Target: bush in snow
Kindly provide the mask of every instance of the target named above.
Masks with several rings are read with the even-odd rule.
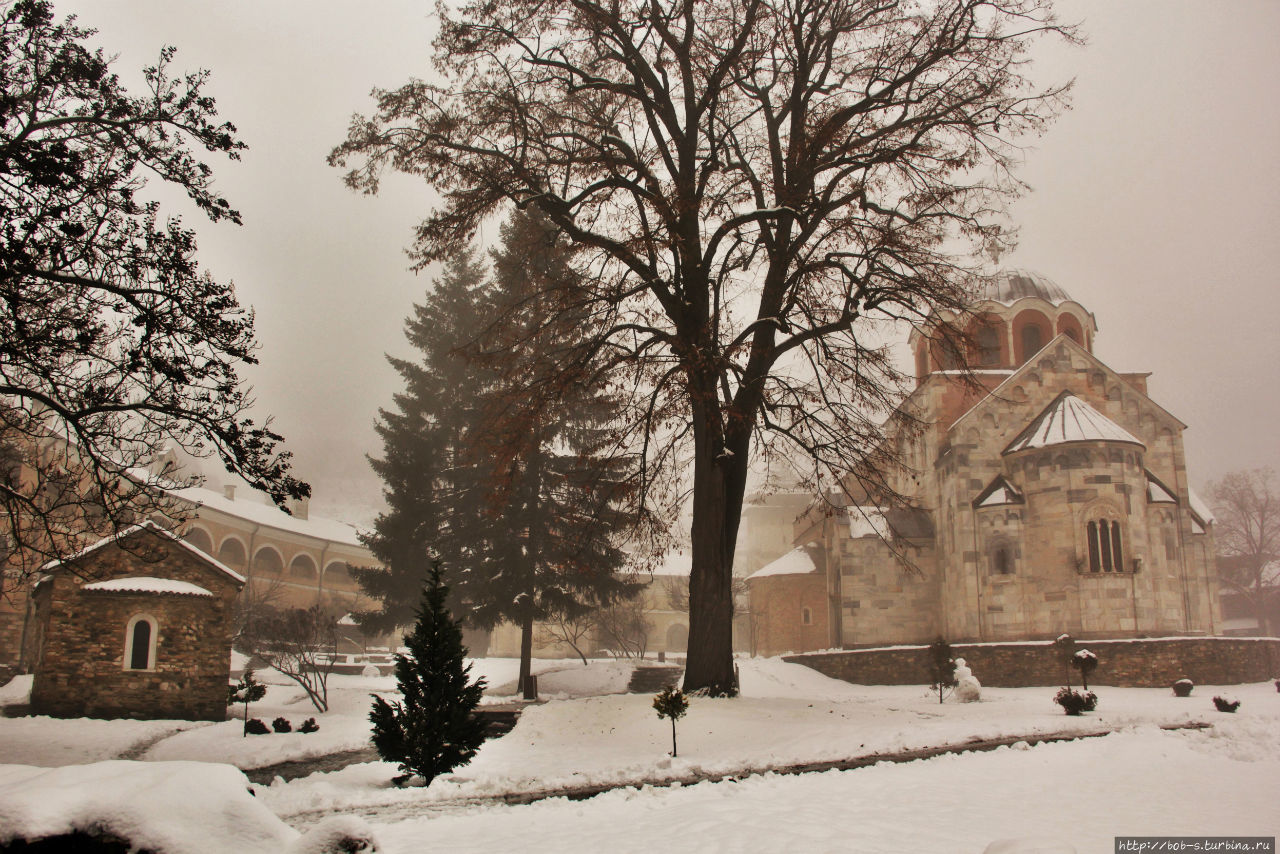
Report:
[[[1277,678],[1274,683],[1278,693],[1279,691],[1280,693],[1280,678]]]
[[[272,729],[277,733],[287,733],[292,731],[291,723],[286,719],[282,717],[276,717],[272,723]]]
[[[945,693],[955,685],[953,673],[954,662],[951,657],[951,649],[949,645],[943,638],[939,638],[929,646],[929,661],[931,682],[930,689],[937,692],[940,705],[944,701]]]
[[[1219,712],[1234,713],[1241,705],[1240,701],[1220,696],[1213,696],[1213,703]]]
[[[331,816],[322,820],[290,845],[286,850],[286,854],[377,854],[380,849],[378,843],[371,830],[361,819],[351,816]]]
[[[413,632],[404,638],[407,654],[395,654],[395,673],[403,701],[388,702],[375,694],[371,712],[372,742],[383,760],[398,763],[405,775],[396,780],[403,784],[414,774],[421,776],[427,786],[437,776],[470,762],[485,738],[485,722],[473,713],[483,694],[484,679],[469,682],[470,666],[464,662],[467,652],[458,622],[453,619],[445,604],[449,588],[443,583],[439,561],[432,564]]]
[[[243,717],[245,725],[242,735],[248,735],[248,708],[250,703],[261,699],[265,696],[266,686],[256,681],[252,668],[247,668],[238,682],[228,686],[228,706],[239,702],[244,704]]]
[[[269,734],[271,731],[261,719],[254,718],[246,721],[245,730],[246,734]]]
[[[1095,710],[1098,698],[1093,692],[1078,692],[1065,686],[1056,693],[1054,701],[1062,707],[1067,715],[1078,716],[1083,712]]]
[[[319,727],[314,717],[305,720],[298,729],[299,732],[307,734],[318,731]]]
[[[1172,689],[1176,697],[1186,697],[1190,695],[1194,687],[1193,681],[1186,678],[1182,678],[1173,683]]]
[[[1080,672],[1081,676],[1082,686],[1085,692],[1088,692],[1088,677],[1096,668],[1098,664],[1097,655],[1086,649],[1081,649],[1073,654],[1071,661],[1072,665]]]
[[[653,707],[660,719],[665,718],[670,718],[672,723],[673,757],[677,756],[676,731],[676,720],[686,714],[689,704],[688,700],[681,690],[672,686],[667,686],[653,699]]]

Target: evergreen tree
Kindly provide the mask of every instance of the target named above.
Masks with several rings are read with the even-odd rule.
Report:
[[[462,437],[470,420],[467,391],[478,386],[480,370],[466,355],[481,323],[479,301],[486,272],[473,252],[464,252],[447,265],[422,304],[416,305],[405,327],[407,340],[421,356],[416,361],[387,357],[405,382],[405,390],[394,397],[395,410],[381,410],[376,428],[384,443],[383,457],[369,459],[374,470],[383,480],[387,510],[377,517],[373,531],[361,538],[386,569],[356,568],[354,574],[365,593],[382,607],[357,615],[363,628],[373,632],[389,632],[410,624],[414,616],[413,604],[426,579],[423,569],[433,555],[454,566],[462,566],[460,536],[444,536],[450,531],[460,535],[460,519],[480,513],[477,505],[463,506],[475,491],[466,487],[467,470],[461,457]]]
[[[484,739],[485,722],[473,714],[483,692],[484,680],[469,681],[471,666],[464,661],[468,649],[463,645],[460,625],[451,616],[445,604],[449,589],[443,582],[439,560],[431,564],[413,632],[404,638],[408,653],[395,655],[395,672],[402,700],[389,702],[375,695],[370,717],[373,743],[383,760],[397,762],[402,771],[421,776],[427,786],[438,775],[469,763]]]
[[[494,320],[477,342],[476,361],[490,369],[490,381],[480,392],[470,450],[484,469],[486,515],[500,521],[473,560],[473,569],[459,580],[459,591],[470,604],[470,621],[486,627],[507,619],[522,628],[520,685],[523,689],[529,675],[534,622],[551,618],[572,619],[638,593],[640,585],[622,573],[627,557],[618,544],[641,517],[631,503],[636,493],[630,470],[634,461],[615,432],[616,401],[608,394],[602,365],[582,353],[591,339],[580,280],[570,265],[570,248],[540,214],[516,211],[501,228],[502,246],[492,253],[493,281],[485,314]]]
[[[388,569],[356,571],[361,585],[383,608],[360,615],[363,626],[380,631],[409,622],[406,604],[423,582],[420,568],[429,553],[456,567],[454,606],[468,626],[488,629],[505,620],[522,627],[520,687],[528,681],[534,621],[555,617],[573,618],[636,593],[640,585],[619,575],[627,559],[618,542],[639,517],[629,503],[635,494],[621,440],[612,430],[613,403],[592,360],[577,358],[590,320],[578,309],[581,288],[568,263],[569,250],[542,218],[517,212],[502,229],[502,248],[493,253],[493,276],[488,281],[472,252],[456,257],[405,327],[420,360],[390,360],[407,382],[393,412],[382,410],[378,429],[384,443],[383,457],[371,462],[384,481],[388,507],[365,542]]]

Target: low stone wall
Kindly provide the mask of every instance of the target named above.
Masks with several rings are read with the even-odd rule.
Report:
[[[1097,655],[1100,663],[1090,679],[1090,684],[1124,687],[1164,687],[1183,677],[1198,684],[1219,685],[1257,682],[1280,677],[1280,639],[1201,637],[1078,641],[1076,649],[1089,649]],[[1000,644],[951,644],[952,657],[964,659],[982,685],[996,687],[1060,686],[1066,678],[1063,667],[1050,641]],[[906,646],[786,656],[784,660],[809,666],[831,677],[858,684],[926,684],[930,683],[928,646]],[[1079,676],[1073,669],[1070,675],[1072,685],[1078,685]]]

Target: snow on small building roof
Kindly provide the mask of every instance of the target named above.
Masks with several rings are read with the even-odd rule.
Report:
[[[215,595],[211,591],[192,583],[174,579],[141,576],[112,579],[83,585],[81,589],[85,591],[143,593],[212,597]]]
[[[172,491],[171,495],[197,506],[196,516],[202,507],[254,523],[293,533],[352,546],[361,546],[355,527],[341,521],[315,516],[303,519],[285,512],[274,506],[247,499],[229,499],[225,494],[203,487],[190,487]]]
[[[145,530],[154,535],[163,538],[197,556],[201,561],[226,574],[242,585],[246,582],[246,578],[215,558],[198,549],[152,521],[148,520],[99,541],[64,559],[50,561],[41,567],[42,571],[48,572],[70,562],[78,560],[103,547]]]
[[[987,507],[1025,503],[1022,493],[1000,474],[973,500],[973,507]]]
[[[1147,491],[1149,503],[1170,503],[1177,504],[1178,502],[1176,495],[1149,471],[1146,472],[1147,482]]]
[[[1190,486],[1188,486],[1189,505],[1191,510],[1195,514],[1206,524],[1214,522],[1215,518],[1210,508]]]
[[[883,539],[887,539],[891,536],[892,531],[884,512],[879,507],[853,505],[846,509],[850,538],[855,539],[874,536]]]
[[[1130,433],[1069,391],[1064,391],[1039,414],[1005,449],[1004,454],[1077,442],[1102,441],[1134,444],[1145,449],[1145,445]]]
[[[654,566],[650,572],[655,576],[668,576],[687,577],[691,574],[692,560],[691,550],[687,548],[678,548],[667,553],[660,564]]]
[[[816,547],[812,542],[804,546],[795,548],[750,575],[747,579],[753,579],[771,576],[790,575],[801,575],[814,573],[819,570],[812,554]]]

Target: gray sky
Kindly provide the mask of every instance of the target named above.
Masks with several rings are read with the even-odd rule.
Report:
[[[1171,0],[1059,0],[1061,18],[1083,23],[1088,46],[1044,50],[1038,72],[1047,80],[1077,79],[1072,107],[1027,154],[1022,176],[1034,190],[1012,209],[1021,230],[1020,248],[1003,262],[1047,275],[1095,314],[1099,327],[1095,353],[1118,371],[1151,371],[1150,396],[1188,425],[1185,437],[1191,483],[1198,486],[1231,470],[1280,463],[1280,331],[1280,287],[1280,112],[1274,105],[1280,86],[1280,2],[1236,0],[1228,4]],[[370,110],[369,91],[428,73],[432,3],[385,0],[367,4],[329,0],[193,3],[170,0],[54,0],[59,15],[75,12],[107,51],[121,56],[117,69],[126,82],[167,43],[178,47],[176,69],[211,68],[210,93],[250,147],[241,164],[213,163],[220,188],[244,215],[244,227],[207,225],[194,210],[170,207],[200,232],[201,261],[217,278],[234,281],[241,301],[256,308],[262,365],[249,374],[260,405],[287,439],[299,474],[316,488],[313,508],[333,515],[366,517],[379,489],[363,457],[380,449],[371,422],[401,385],[382,354],[405,354],[402,321],[430,282],[409,272],[403,249],[431,199],[426,187],[403,178],[386,181],[379,197],[355,196],[323,161],[354,113]]]

